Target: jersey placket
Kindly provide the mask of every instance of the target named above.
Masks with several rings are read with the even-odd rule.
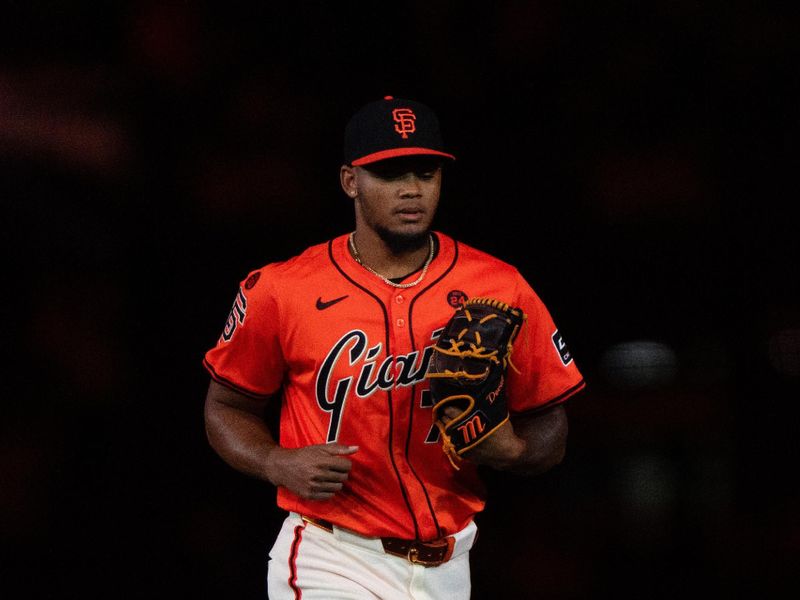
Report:
[[[392,391],[393,398],[392,407],[393,413],[392,418],[393,430],[391,451],[401,479],[401,483],[407,491],[414,517],[419,527],[419,535],[424,538],[437,536],[437,527],[430,511],[426,491],[408,461],[407,445],[416,442],[409,439],[414,399],[412,395],[417,387],[399,381],[403,366],[395,359],[393,370],[394,385]],[[386,305],[389,312],[391,353],[394,357],[410,355],[414,350],[411,343],[412,333],[408,330],[410,321],[409,309],[412,297],[407,290],[394,290]],[[422,356],[418,354],[415,366],[419,366]]]

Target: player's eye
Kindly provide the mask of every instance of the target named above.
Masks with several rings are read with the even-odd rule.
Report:
[[[401,169],[395,167],[393,168],[389,166],[379,166],[377,167],[373,167],[368,169],[374,176],[384,181],[392,181],[400,178],[404,176],[405,172]]]
[[[403,178],[405,174],[401,173],[396,173],[387,172],[377,175],[381,180],[389,182],[395,181]]]

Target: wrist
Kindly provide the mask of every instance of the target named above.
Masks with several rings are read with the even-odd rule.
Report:
[[[272,484],[276,487],[280,485],[280,473],[281,469],[280,465],[282,456],[285,450],[276,444],[268,447],[265,452],[261,465],[262,466],[260,476]]]
[[[523,460],[528,446],[525,441],[514,434],[509,427],[466,453],[464,458],[476,463],[490,467],[497,470],[508,470],[512,469]]]
[[[506,442],[503,446],[502,451],[497,454],[492,466],[496,469],[501,470],[508,470],[514,468],[522,459],[525,454],[526,449],[526,445],[525,441],[515,435],[511,435],[505,440]]]

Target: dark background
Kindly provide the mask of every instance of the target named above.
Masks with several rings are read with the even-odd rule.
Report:
[[[422,100],[439,112],[446,140],[459,160],[447,171],[437,228],[517,265],[548,304],[590,386],[568,404],[571,443],[564,464],[540,478],[526,481],[486,472],[491,495],[472,557],[474,598],[681,598],[693,593],[729,598],[788,597],[797,589],[800,545],[800,492],[796,467],[800,356],[796,223],[787,210],[797,199],[798,20],[775,2],[450,2],[272,4],[259,2],[4,2],[0,16],[0,168],[6,271],[3,415],[0,424],[0,595],[27,598],[263,598],[266,553],[282,518],[271,487],[240,475],[222,463],[206,444],[201,410],[208,379],[200,360],[220,333],[238,283],[249,270],[352,229],[353,213],[338,184],[342,130],[349,115],[364,103],[388,94]]]

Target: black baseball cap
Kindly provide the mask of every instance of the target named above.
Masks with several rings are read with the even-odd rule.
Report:
[[[364,165],[392,158],[408,156],[437,156],[452,160],[456,160],[453,155],[445,151],[438,118],[431,108],[417,101],[386,96],[381,100],[368,103],[352,116],[345,129],[344,142],[344,159],[346,164],[356,166]]]

